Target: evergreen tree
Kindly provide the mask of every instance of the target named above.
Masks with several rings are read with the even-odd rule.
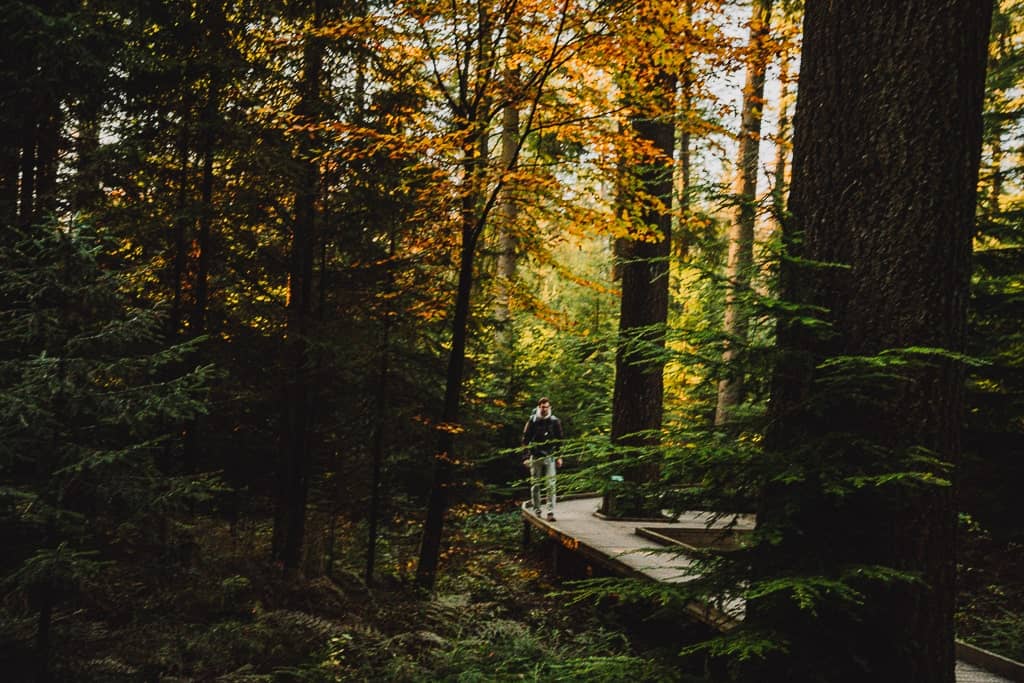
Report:
[[[84,582],[101,576],[112,544],[128,539],[166,549],[172,519],[212,491],[213,480],[181,475],[181,452],[172,436],[180,422],[201,414],[210,367],[186,368],[187,346],[166,346],[162,341],[162,319],[151,311],[128,306],[119,290],[120,266],[106,255],[113,250],[110,241],[89,228],[37,226],[32,237],[22,237],[0,251],[0,475],[5,554],[2,567],[5,591],[28,598],[26,602],[5,601],[5,640],[22,640],[29,609],[36,614],[34,655],[37,680],[45,679],[57,658],[50,631],[55,607],[72,598]]]

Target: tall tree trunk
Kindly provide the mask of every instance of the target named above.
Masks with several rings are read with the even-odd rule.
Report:
[[[621,281],[621,296],[611,436],[614,443],[636,446],[657,444],[661,439],[653,433],[661,429],[663,415],[665,326],[667,322],[669,298],[669,263],[671,247],[671,214],[675,141],[675,127],[671,121],[658,116],[651,118],[634,118],[632,125],[638,136],[652,145],[659,156],[650,159],[635,173],[643,193],[657,200],[662,206],[645,209],[641,217],[642,224],[656,232],[656,237],[622,238],[616,240],[615,248]],[[657,96],[663,101],[673,101],[677,79],[665,72],[659,72],[654,79]],[[657,478],[659,469],[656,463],[650,462],[644,466],[629,466],[624,473],[627,479],[636,482],[649,481]]]
[[[692,135],[689,120],[692,114],[692,95],[694,74],[692,60],[687,59],[680,70],[678,92],[678,104],[676,110],[676,119],[680,122],[675,128],[676,141],[675,152],[675,184],[673,198],[673,223],[671,253],[680,260],[685,259],[689,251],[691,234],[685,224],[690,215],[691,203],[691,141]],[[693,0],[685,0],[680,7],[688,24],[692,21],[693,11]]]
[[[20,166],[19,223],[26,228],[35,222],[36,172],[37,166],[36,162],[37,138],[37,106],[36,102],[30,102],[24,113],[22,124]]]
[[[495,344],[499,352],[505,357],[511,356],[512,344],[510,306],[511,293],[516,274],[517,260],[517,242],[514,234],[518,211],[518,207],[512,184],[506,184],[506,194],[500,206],[501,217],[498,238],[497,278],[497,291],[495,296],[494,315],[496,326]],[[501,140],[501,168],[511,171],[518,144],[519,112],[516,106],[511,103],[505,106],[503,113],[503,130]]]
[[[0,127],[0,224],[11,225],[17,223],[19,176],[20,147],[18,143],[17,126],[11,125],[6,116]]]
[[[381,501],[381,484],[384,456],[384,428],[389,396],[389,364],[392,321],[392,295],[395,291],[395,282],[391,264],[389,266],[385,294],[381,336],[379,352],[374,413],[376,417],[371,442],[371,495],[368,518],[368,535],[365,579],[368,586],[374,583],[375,562]],[[391,261],[396,256],[397,242],[394,230],[390,230],[388,256]]]
[[[175,213],[173,221],[172,302],[168,322],[168,333],[172,339],[177,337],[182,330],[184,305],[183,296],[185,268],[187,259],[188,229],[191,214],[190,197],[191,190],[190,169],[189,131],[186,122],[188,114],[186,110],[182,115],[181,129],[178,134],[177,157],[177,196],[175,202]]]
[[[201,133],[201,158],[202,162],[199,189],[198,227],[195,246],[196,259],[195,294],[189,325],[190,336],[196,337],[206,334],[208,321],[210,266],[212,259],[212,244],[211,233],[215,213],[214,200],[214,168],[220,124],[220,103],[222,83],[221,65],[211,62],[206,75],[208,79],[206,97],[199,126]],[[216,0],[207,5],[206,28],[206,49],[210,51],[206,58],[212,60],[221,46],[226,30],[225,6],[222,0]],[[183,449],[183,470],[191,474],[198,469],[202,426],[202,417],[196,417],[185,426]]]
[[[433,460],[433,477],[421,542],[416,578],[418,584],[422,589],[433,590],[440,556],[445,515],[448,507],[448,490],[451,483],[455,435],[459,419],[467,340],[477,241],[486,216],[480,216],[482,178],[489,156],[486,131],[480,122],[473,122],[474,128],[468,132],[465,149],[469,151],[463,163],[467,190],[462,199],[461,214],[461,238],[459,254],[459,273],[452,327],[452,343],[446,375],[445,393],[441,418],[438,428],[438,444]]]
[[[744,300],[750,285],[753,265],[754,230],[756,218],[757,182],[765,76],[767,61],[764,44],[768,36],[772,0],[754,0],[749,34],[746,82],[744,86],[737,175],[734,191],[737,206],[728,237],[727,287],[723,328],[727,338],[723,354],[724,377],[719,381],[715,421],[716,426],[730,421],[730,411],[743,400],[743,371],[738,362],[747,341],[749,321],[749,308]]]
[[[211,230],[215,212],[213,203],[214,181],[214,166],[218,133],[220,126],[220,103],[223,78],[222,73],[223,66],[214,61],[221,50],[227,29],[224,0],[215,0],[208,4],[205,20],[207,58],[210,62],[207,68],[207,90],[199,127],[201,134],[201,155],[202,163],[200,183],[200,201],[196,242],[196,264],[195,299],[190,324],[192,335],[203,335],[206,331],[209,302],[209,273],[212,253]]]
[[[987,208],[989,214],[993,217],[997,216],[1001,209],[1001,196],[1003,192],[1003,176],[1002,167],[1004,155],[1001,136],[1002,132],[1001,129],[996,131],[992,139],[991,152],[991,162],[990,171],[992,177],[988,195]]]
[[[759,503],[758,528],[774,540],[760,548],[765,578],[815,576],[853,581],[864,600],[841,607],[834,598],[812,611],[799,607],[786,591],[749,603],[744,627],[785,639],[789,649],[750,677],[759,681],[827,679],[841,683],[868,680],[939,683],[954,682],[953,616],[955,523],[954,488],[929,484],[874,484],[869,477],[923,469],[943,478],[957,471],[964,375],[961,363],[942,356],[903,371],[905,380],[883,383],[886,373],[831,368],[822,362],[911,346],[959,351],[963,348],[981,134],[981,114],[991,2],[972,0],[893,4],[879,0],[848,4],[816,0],[807,3],[795,131],[791,213],[784,236],[788,252],[781,271],[782,298],[791,303],[827,309],[828,333],[797,320],[780,321],[778,343],[781,354],[773,379],[765,453],[789,473],[765,486]],[[885,566],[920,577],[920,582],[871,580],[863,566]],[[907,460],[922,448],[950,469]]]
[[[315,157],[315,140],[306,136],[300,146],[300,172],[295,196],[294,223],[291,247],[287,320],[285,399],[282,441],[283,446],[282,499],[278,501],[278,513],[275,517],[275,546],[287,574],[298,573],[301,563],[312,462],[310,438],[313,396],[308,339],[312,306],[312,288],[316,215],[320,173]],[[297,112],[305,119],[313,120],[321,110],[320,94],[324,50],[321,38],[311,36],[306,39],[303,61],[302,94]],[[315,25],[319,26],[319,3],[315,3]]]
[[[36,172],[37,176],[35,185],[36,197],[34,212],[37,219],[49,218],[57,212],[58,187],[57,180],[58,166],[61,143],[63,118],[60,103],[52,93],[47,93],[43,100],[37,135],[36,152]]]
[[[211,256],[211,230],[214,212],[213,200],[215,147],[216,141],[217,96],[211,84],[202,124],[203,132],[201,176],[199,190],[200,196],[198,219],[198,227],[195,244],[196,261],[195,294],[190,320],[190,333],[194,336],[205,334],[207,321],[209,290],[209,271]]]
[[[1002,169],[1005,154],[1002,137],[1006,129],[1005,113],[1012,109],[1012,105],[1008,102],[1006,89],[997,87],[988,90],[985,106],[986,114],[996,114],[987,118],[983,144],[990,145],[989,170],[991,177],[985,204],[989,217],[994,220],[1001,211],[1001,198],[1003,191],[1004,175]],[[989,67],[995,75],[1007,68],[1007,61],[1015,59],[1009,46],[1010,41],[1013,37],[1013,21],[1003,10],[999,2],[995,2]]]
[[[517,267],[517,241],[515,237],[515,227],[519,211],[514,183],[506,182],[504,195],[501,200],[498,237],[497,280],[494,308],[494,317],[496,326],[495,345],[502,359],[510,358],[513,350],[510,309],[511,294]],[[504,172],[514,172],[519,142],[520,112],[517,104],[519,84],[518,68],[510,64],[505,71],[506,86],[509,91],[508,101],[503,108],[500,163]],[[506,41],[508,55],[513,55],[518,48],[518,32],[510,24]]]
[[[464,200],[464,214],[460,255],[460,266],[453,322],[452,346],[449,358],[442,416],[438,431],[438,443],[433,462],[433,479],[424,526],[416,577],[417,585],[430,591],[434,586],[440,554],[445,513],[448,506],[447,492],[451,481],[455,428],[458,423],[465,357],[477,235],[475,224],[475,195]]]
[[[50,668],[50,661],[52,645],[52,620],[54,608],[53,591],[52,581],[50,586],[43,590],[38,609],[37,630],[35,647],[36,665],[35,683],[48,683],[51,679]]]
[[[89,98],[78,106],[76,114],[77,134],[74,144],[75,158],[75,175],[71,206],[72,212],[81,213],[96,208],[102,199],[100,166],[97,157],[100,147],[100,103],[94,98]]]
[[[784,214],[787,181],[786,174],[787,159],[791,145],[791,135],[789,115],[789,85],[790,81],[789,56],[783,52],[780,59],[780,86],[778,102],[776,144],[776,156],[773,170],[772,201],[773,212],[777,222],[781,225]]]
[[[387,411],[389,366],[389,353],[391,318],[386,315],[384,321],[378,363],[375,402],[375,414],[378,418],[374,423],[371,444],[371,493],[368,517],[368,536],[365,575],[367,585],[373,585],[380,510],[380,496],[384,451],[384,420],[380,418]]]
[[[482,114],[491,110],[491,93],[481,76],[493,68],[494,53],[492,40],[493,20],[485,4],[477,5],[476,49],[464,53],[464,73],[468,75],[471,62],[477,70],[472,94],[467,78],[459,90],[457,108],[463,113],[465,121],[462,164],[463,188],[460,211],[460,226],[459,271],[452,327],[452,344],[447,367],[444,400],[438,431],[438,443],[433,459],[433,479],[427,505],[416,575],[417,585],[429,591],[434,587],[440,555],[445,517],[448,507],[448,492],[452,482],[455,436],[458,429],[477,243],[497,195],[492,193],[485,202],[486,175],[490,158],[488,121]],[[515,164],[517,152],[513,152],[510,163]]]
[[[21,157],[22,141],[21,133],[23,124],[22,99],[17,92],[18,80],[23,77],[20,73],[10,79],[0,80],[0,225],[11,226],[17,224],[18,216],[20,161]],[[11,50],[5,47],[0,47],[4,52],[3,58],[8,58]],[[11,233],[4,231],[5,237]]]

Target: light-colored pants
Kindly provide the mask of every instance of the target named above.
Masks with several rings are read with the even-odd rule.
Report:
[[[531,457],[530,461],[531,483],[531,498],[535,512],[540,514],[543,506],[546,512],[553,514],[556,501],[556,456],[551,456]]]

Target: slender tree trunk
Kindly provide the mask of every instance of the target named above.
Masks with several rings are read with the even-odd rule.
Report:
[[[371,494],[368,519],[368,537],[365,576],[367,585],[373,585],[380,510],[380,497],[382,470],[384,455],[383,441],[384,433],[384,420],[379,418],[387,411],[389,362],[389,353],[391,318],[386,315],[384,320],[378,364],[375,403],[375,415],[379,417],[374,423],[371,445],[372,468],[371,475]]]
[[[286,573],[298,573],[301,563],[312,462],[310,438],[313,396],[308,339],[312,306],[312,288],[317,197],[320,186],[320,172],[314,157],[314,139],[306,137],[301,147],[301,168],[295,199],[295,217],[291,248],[286,350],[285,413],[283,428],[283,494],[275,521],[275,537]],[[298,111],[304,118],[313,119],[320,111],[320,92],[324,51],[322,41],[317,37],[308,37],[304,51],[303,91]],[[319,7],[317,7],[315,24],[319,27]]]
[[[52,217],[57,211],[57,198],[58,190],[57,181],[58,163],[61,146],[63,116],[61,110],[60,103],[51,93],[43,99],[42,115],[39,122],[36,150],[36,199],[34,211],[37,219]]]
[[[221,65],[210,65],[207,75],[208,80],[206,98],[199,127],[202,135],[201,158],[202,162],[199,189],[198,227],[195,247],[196,257],[195,296],[190,321],[190,335],[196,337],[206,334],[209,314],[210,266],[212,259],[212,241],[211,232],[215,214],[214,199],[215,174],[214,169],[220,124],[220,103],[222,82]],[[198,469],[201,437],[203,421],[200,416],[186,424],[183,448],[183,467],[185,472],[192,473]],[[222,0],[216,0],[207,6],[207,40],[211,51],[217,50],[223,40],[226,29],[225,8]]]
[[[773,172],[772,199],[773,211],[777,222],[781,225],[784,214],[787,181],[786,174],[787,159],[790,148],[789,91],[790,74],[789,69],[789,57],[784,52],[780,59],[780,86],[778,103],[776,145],[776,157]]]
[[[18,221],[19,187],[20,164],[22,144],[21,132],[23,123],[22,98],[17,96],[17,84],[26,77],[19,72],[9,79],[0,80],[0,225],[15,226]],[[3,58],[9,58],[10,49],[0,47],[4,52]],[[4,230],[4,237],[12,233]]]
[[[754,230],[756,218],[757,182],[765,76],[767,61],[764,44],[768,36],[772,0],[755,0],[750,25],[746,80],[744,91],[741,129],[739,139],[738,173],[735,186],[737,207],[728,237],[727,290],[724,315],[724,332],[727,337],[723,354],[724,377],[719,381],[715,422],[717,426],[730,421],[730,411],[743,400],[743,372],[738,363],[747,341],[749,318],[749,309],[744,299],[750,284],[753,265]]]
[[[5,120],[0,131],[0,224],[7,225],[13,225],[17,222],[19,178],[20,147],[18,144],[17,127]]]
[[[100,167],[97,157],[100,147],[100,111],[99,102],[87,100],[78,107],[76,118],[78,128],[74,146],[75,156],[75,176],[71,207],[74,212],[81,213],[96,208],[102,199]]]
[[[393,273],[389,264],[386,292],[388,295],[383,302],[384,307],[378,365],[374,414],[377,418],[374,422],[374,426],[371,443],[371,496],[368,520],[368,540],[365,573],[365,578],[368,585],[373,585],[381,501],[381,484],[384,456],[384,426],[387,422],[382,418],[387,412],[389,393],[389,365],[392,316],[391,294],[396,290]],[[388,257],[393,260],[398,246],[393,229],[390,235]]]
[[[988,196],[987,207],[990,215],[994,217],[998,215],[1001,209],[1001,197],[1003,190],[1003,178],[1002,167],[1004,155],[1001,136],[1002,131],[998,129],[992,139],[991,160],[991,169],[992,178]]]
[[[677,98],[676,118],[679,123],[675,127],[676,142],[675,151],[675,183],[673,199],[673,221],[671,253],[680,260],[685,259],[689,251],[691,234],[686,224],[690,215],[691,201],[691,128],[689,121],[692,115],[693,66],[691,60],[687,60],[680,71]],[[693,9],[693,0],[685,0],[680,7],[688,23],[692,21]]]
[[[465,199],[458,285],[453,322],[452,348],[449,356],[443,410],[438,432],[438,443],[433,466],[433,484],[431,488],[424,527],[416,578],[420,587],[431,591],[435,582],[441,547],[444,519],[448,504],[447,493],[451,478],[454,443],[454,427],[458,424],[461,393],[464,370],[469,314],[477,236],[475,228],[475,196]]]
[[[495,339],[496,348],[510,356],[512,349],[510,305],[511,292],[516,275],[517,257],[517,242],[514,235],[515,225],[518,214],[518,207],[512,184],[507,184],[505,197],[500,206],[501,220],[498,238],[497,285],[494,308],[494,315],[497,328]],[[519,111],[513,103],[504,107],[501,158],[502,168],[510,170],[518,145]]]
[[[489,157],[486,131],[480,122],[474,122],[474,128],[467,132],[465,148],[468,152],[463,162],[466,191],[462,199],[461,214],[461,238],[459,254],[459,271],[452,327],[452,344],[447,368],[443,408],[438,431],[438,442],[433,461],[433,477],[424,525],[416,576],[417,584],[423,589],[432,590],[435,582],[441,549],[444,521],[448,506],[448,490],[452,481],[455,433],[459,420],[471,298],[473,288],[476,247],[484,217],[480,216],[482,177]]]
[[[510,300],[517,267],[517,242],[515,238],[515,227],[519,211],[514,183],[506,182],[504,196],[501,201],[498,237],[497,284],[494,307],[494,316],[496,325],[495,344],[502,358],[511,358],[513,347],[511,331]],[[505,72],[506,86],[513,94],[503,109],[500,162],[502,169],[507,172],[514,172],[519,140],[520,115],[517,103],[518,69],[510,65]],[[513,54],[518,47],[518,34],[514,27],[509,26],[506,44],[508,54]]]
[[[170,338],[176,338],[181,332],[183,317],[183,294],[185,267],[187,255],[188,226],[190,222],[190,194],[191,190],[190,173],[189,135],[186,123],[187,111],[182,116],[182,126],[179,132],[177,155],[178,166],[177,173],[177,196],[175,204],[174,228],[173,232],[172,301],[168,324]]]
[[[195,298],[191,312],[190,329],[193,336],[205,334],[208,310],[209,286],[209,272],[211,257],[211,230],[214,212],[213,201],[215,145],[215,123],[217,108],[217,95],[211,90],[204,117],[203,130],[202,164],[199,190],[200,200],[195,248],[196,256]]]
[[[991,2],[968,0],[897,4],[875,0],[847,4],[818,0],[807,3],[794,146],[793,178],[785,237],[789,258],[782,263],[781,286],[785,301],[827,309],[828,335],[798,320],[780,321],[778,343],[781,354],[773,379],[765,453],[801,476],[775,481],[763,488],[757,526],[774,541],[759,548],[773,575],[843,577],[863,593],[863,601],[842,609],[832,599],[811,612],[796,605],[786,591],[749,603],[744,627],[786,639],[789,650],[750,675],[756,681],[825,679],[839,683],[871,680],[913,683],[954,682],[953,628],[956,512],[953,487],[903,483],[848,485],[854,478],[922,468],[944,477],[954,476],[959,459],[964,375],[962,364],[943,356],[903,371],[907,379],[883,384],[884,373],[869,372],[867,378],[822,362],[907,347],[963,350],[981,133],[981,114]],[[920,577],[920,582],[871,580],[859,566],[885,566]],[[921,447],[950,468],[907,462]]]
[[[211,257],[211,229],[214,215],[213,196],[214,183],[215,133],[217,113],[217,97],[215,86],[211,84],[202,124],[203,129],[202,168],[200,182],[200,198],[198,228],[195,245],[196,259],[195,297],[191,313],[189,329],[190,336],[197,337],[206,334],[209,303],[209,273]],[[182,466],[185,473],[197,472],[199,464],[201,417],[189,421],[184,430]],[[180,279],[178,286],[180,292]]]
[[[986,113],[997,113],[986,122],[985,141],[990,143],[990,166],[991,180],[988,185],[985,205],[989,217],[996,218],[1001,210],[1001,198],[1003,191],[1004,176],[1002,169],[1005,153],[1002,137],[1006,128],[1005,120],[1001,115],[1013,107],[1007,100],[1007,93],[999,88],[986,92]],[[1013,21],[1004,12],[999,2],[995,2],[989,64],[991,70],[996,73],[1006,68],[1007,59],[1014,59],[1009,44],[1012,34]]]
[[[495,65],[492,37],[495,27],[484,2],[478,5],[476,48],[463,54],[462,71],[465,75],[452,102],[459,119],[464,121],[462,188],[460,225],[459,271],[452,325],[452,344],[447,368],[444,401],[438,432],[438,443],[433,460],[433,476],[420,550],[416,579],[420,587],[429,590],[434,587],[441,550],[444,520],[448,505],[448,492],[452,482],[455,436],[458,428],[477,244],[503,187],[501,181],[489,192],[487,175],[490,155],[488,144],[490,116],[494,103],[489,81]],[[526,130],[519,133],[520,145],[511,151],[508,166],[514,168]],[[474,64],[477,71],[472,80],[468,76]],[[538,89],[544,87],[542,82],[532,85]]]
[[[200,200],[196,246],[196,266],[195,299],[191,320],[192,335],[205,335],[207,323],[209,303],[209,275],[212,252],[211,231],[215,211],[213,202],[214,184],[214,168],[218,131],[220,127],[220,104],[222,83],[221,64],[211,64],[207,74],[208,83],[200,127],[202,143],[201,155],[202,163],[199,192]],[[215,0],[208,5],[206,19],[206,35],[212,57],[220,47],[226,33],[226,22],[224,0]]]
[[[45,592],[41,599],[42,603],[39,608],[38,613],[36,643],[35,647],[37,660],[35,682],[40,683],[47,683],[51,680],[50,669],[51,635],[53,608],[52,588]]]
[[[36,173],[37,127],[37,107],[35,103],[31,103],[25,110],[22,125],[20,163],[20,171],[19,222],[22,227],[29,227],[35,220]]]

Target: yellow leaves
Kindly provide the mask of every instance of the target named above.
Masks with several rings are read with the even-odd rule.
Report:
[[[113,207],[119,207],[123,206],[127,197],[126,191],[122,188],[111,188],[113,189],[108,189],[106,193],[108,200]]]
[[[569,281],[585,289],[604,294],[608,294],[618,296],[619,290],[607,286],[595,280],[587,278],[577,275],[561,264],[556,264],[556,269],[560,276]],[[590,331],[588,330],[584,332],[584,337]]]
[[[410,309],[409,314],[423,322],[438,322],[444,320],[447,316],[447,311],[430,305],[421,305]]]
[[[383,27],[378,17],[368,15],[364,17],[349,17],[329,23],[317,29],[310,30],[310,34],[317,37],[331,40],[354,39],[363,41],[381,32]]]
[[[465,428],[461,425],[457,423],[439,423],[434,427],[439,431],[456,435],[461,434],[465,432]]]

